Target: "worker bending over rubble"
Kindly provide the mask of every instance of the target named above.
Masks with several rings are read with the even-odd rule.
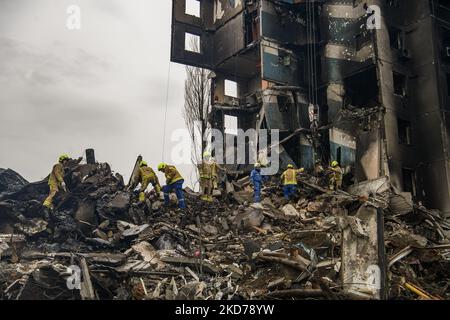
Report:
[[[166,179],[166,185],[161,188],[164,193],[164,197],[165,205],[169,205],[170,198],[169,197],[169,193],[174,190],[176,194],[178,201],[179,208],[182,209],[186,208],[183,191],[182,187],[184,182],[183,178],[178,171],[175,166],[169,165],[165,163],[160,163],[158,166],[158,171],[164,172]]]
[[[141,185],[139,196],[139,202],[144,202],[145,200],[145,192],[149,184],[151,183],[158,194],[161,190],[161,187],[157,176],[153,169],[149,167],[146,161],[141,161],[138,176],[138,181]]]
[[[205,151],[203,155],[203,159],[202,163],[198,165],[199,174],[200,178],[200,187],[202,195],[201,199],[205,201],[212,202],[213,198],[212,196],[214,187],[213,180],[213,174],[215,173],[217,177],[216,163],[212,160],[210,152]]]
[[[281,180],[283,185],[283,190],[284,196],[286,200],[290,200],[295,194],[297,190],[298,181],[297,180],[297,174],[302,173],[304,172],[304,168],[296,169],[293,168],[295,167],[291,164],[287,165],[287,170],[283,172],[281,176]]]
[[[254,166],[254,168],[251,172],[250,177],[250,181],[253,186],[254,192],[254,203],[260,203],[261,201],[261,192],[263,180],[263,176],[261,174],[261,164],[257,162]]]
[[[331,172],[329,179],[329,186],[330,190],[339,190],[342,188],[343,172],[340,166],[339,165],[338,161],[333,161],[330,168],[329,169]]]
[[[68,161],[70,157],[66,154],[64,154],[59,157],[58,163],[54,165],[48,181],[49,189],[50,187],[50,192],[48,196],[44,201],[43,206],[51,210],[54,208],[53,203],[54,198],[60,190],[67,192],[67,188],[64,179],[64,167]]]

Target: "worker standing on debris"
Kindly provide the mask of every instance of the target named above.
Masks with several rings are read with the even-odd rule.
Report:
[[[217,189],[218,187],[219,174],[218,173],[219,171],[223,173],[224,172],[226,172],[226,169],[217,163],[217,162],[214,157],[210,157],[210,161],[212,165],[212,178],[213,190]]]
[[[340,166],[339,165],[338,161],[333,161],[330,168],[329,169],[331,172],[329,180],[329,186],[330,190],[339,190],[342,188],[343,172]]]
[[[178,204],[180,209],[184,209],[186,207],[185,204],[184,196],[182,187],[184,182],[183,178],[178,171],[175,166],[169,165],[165,163],[160,163],[158,166],[158,171],[164,172],[166,179],[166,185],[161,188],[164,193],[164,197],[165,205],[169,205],[169,193],[174,189],[178,200]]]
[[[215,169],[215,163],[211,159],[211,155],[209,152],[205,151],[203,155],[203,159],[202,163],[198,165],[199,174],[200,178],[200,187],[202,195],[201,199],[205,201],[212,202],[213,200],[212,194],[213,190],[213,173],[215,172],[217,176],[217,169]]]
[[[250,177],[251,184],[253,185],[254,193],[254,203],[258,203],[261,202],[261,193],[263,178],[261,174],[261,167],[260,163],[255,163],[254,168],[251,172]]]
[[[294,196],[297,190],[298,181],[297,180],[297,174],[302,173],[304,172],[304,168],[296,169],[295,170],[293,164],[288,164],[286,172],[285,170],[281,176],[283,186],[283,190],[284,196],[287,200],[290,200],[292,196]]]
[[[139,202],[144,202],[145,200],[145,191],[150,183],[152,184],[155,190],[158,194],[161,190],[161,187],[157,176],[153,169],[149,167],[146,161],[141,161],[140,163],[140,167],[138,175],[138,180],[141,185],[139,196]]]
[[[48,181],[49,189],[50,187],[50,192],[48,196],[44,201],[43,206],[51,210],[54,208],[53,203],[54,198],[60,190],[67,192],[67,188],[64,179],[64,165],[68,162],[69,158],[68,154],[64,154],[59,157],[58,163],[54,165]]]

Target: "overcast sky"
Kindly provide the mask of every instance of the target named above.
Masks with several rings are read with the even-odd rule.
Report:
[[[113,169],[128,178],[137,155],[142,154],[154,168],[161,160],[166,90],[170,51],[171,1],[137,0],[0,0],[0,168],[12,168],[32,182],[45,178],[60,153],[67,153],[75,158],[82,155],[85,148],[95,148],[97,160],[110,163]],[[165,160],[170,162],[171,146],[170,141],[173,130],[185,127],[182,115],[185,72],[183,66],[171,63]],[[71,5],[78,5],[81,9],[81,30],[70,30],[66,28],[67,8]],[[191,174],[189,165],[180,168],[188,183]]]

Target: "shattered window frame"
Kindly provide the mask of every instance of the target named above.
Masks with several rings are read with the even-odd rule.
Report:
[[[201,45],[201,37],[200,35],[188,32],[185,32],[185,51],[198,54],[202,54]]]
[[[185,0],[185,14],[191,16],[193,16],[197,18],[201,18],[201,1],[199,0]]]

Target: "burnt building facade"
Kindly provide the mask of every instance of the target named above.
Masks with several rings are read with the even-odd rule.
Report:
[[[450,0],[321,0],[173,0],[173,19],[171,61],[212,70],[211,125],[226,132],[233,120],[240,129],[279,129],[281,142],[280,148],[282,169],[288,162],[311,169],[316,161],[338,160],[354,183],[386,177],[398,191],[410,193],[429,207],[438,208],[450,216]]]

